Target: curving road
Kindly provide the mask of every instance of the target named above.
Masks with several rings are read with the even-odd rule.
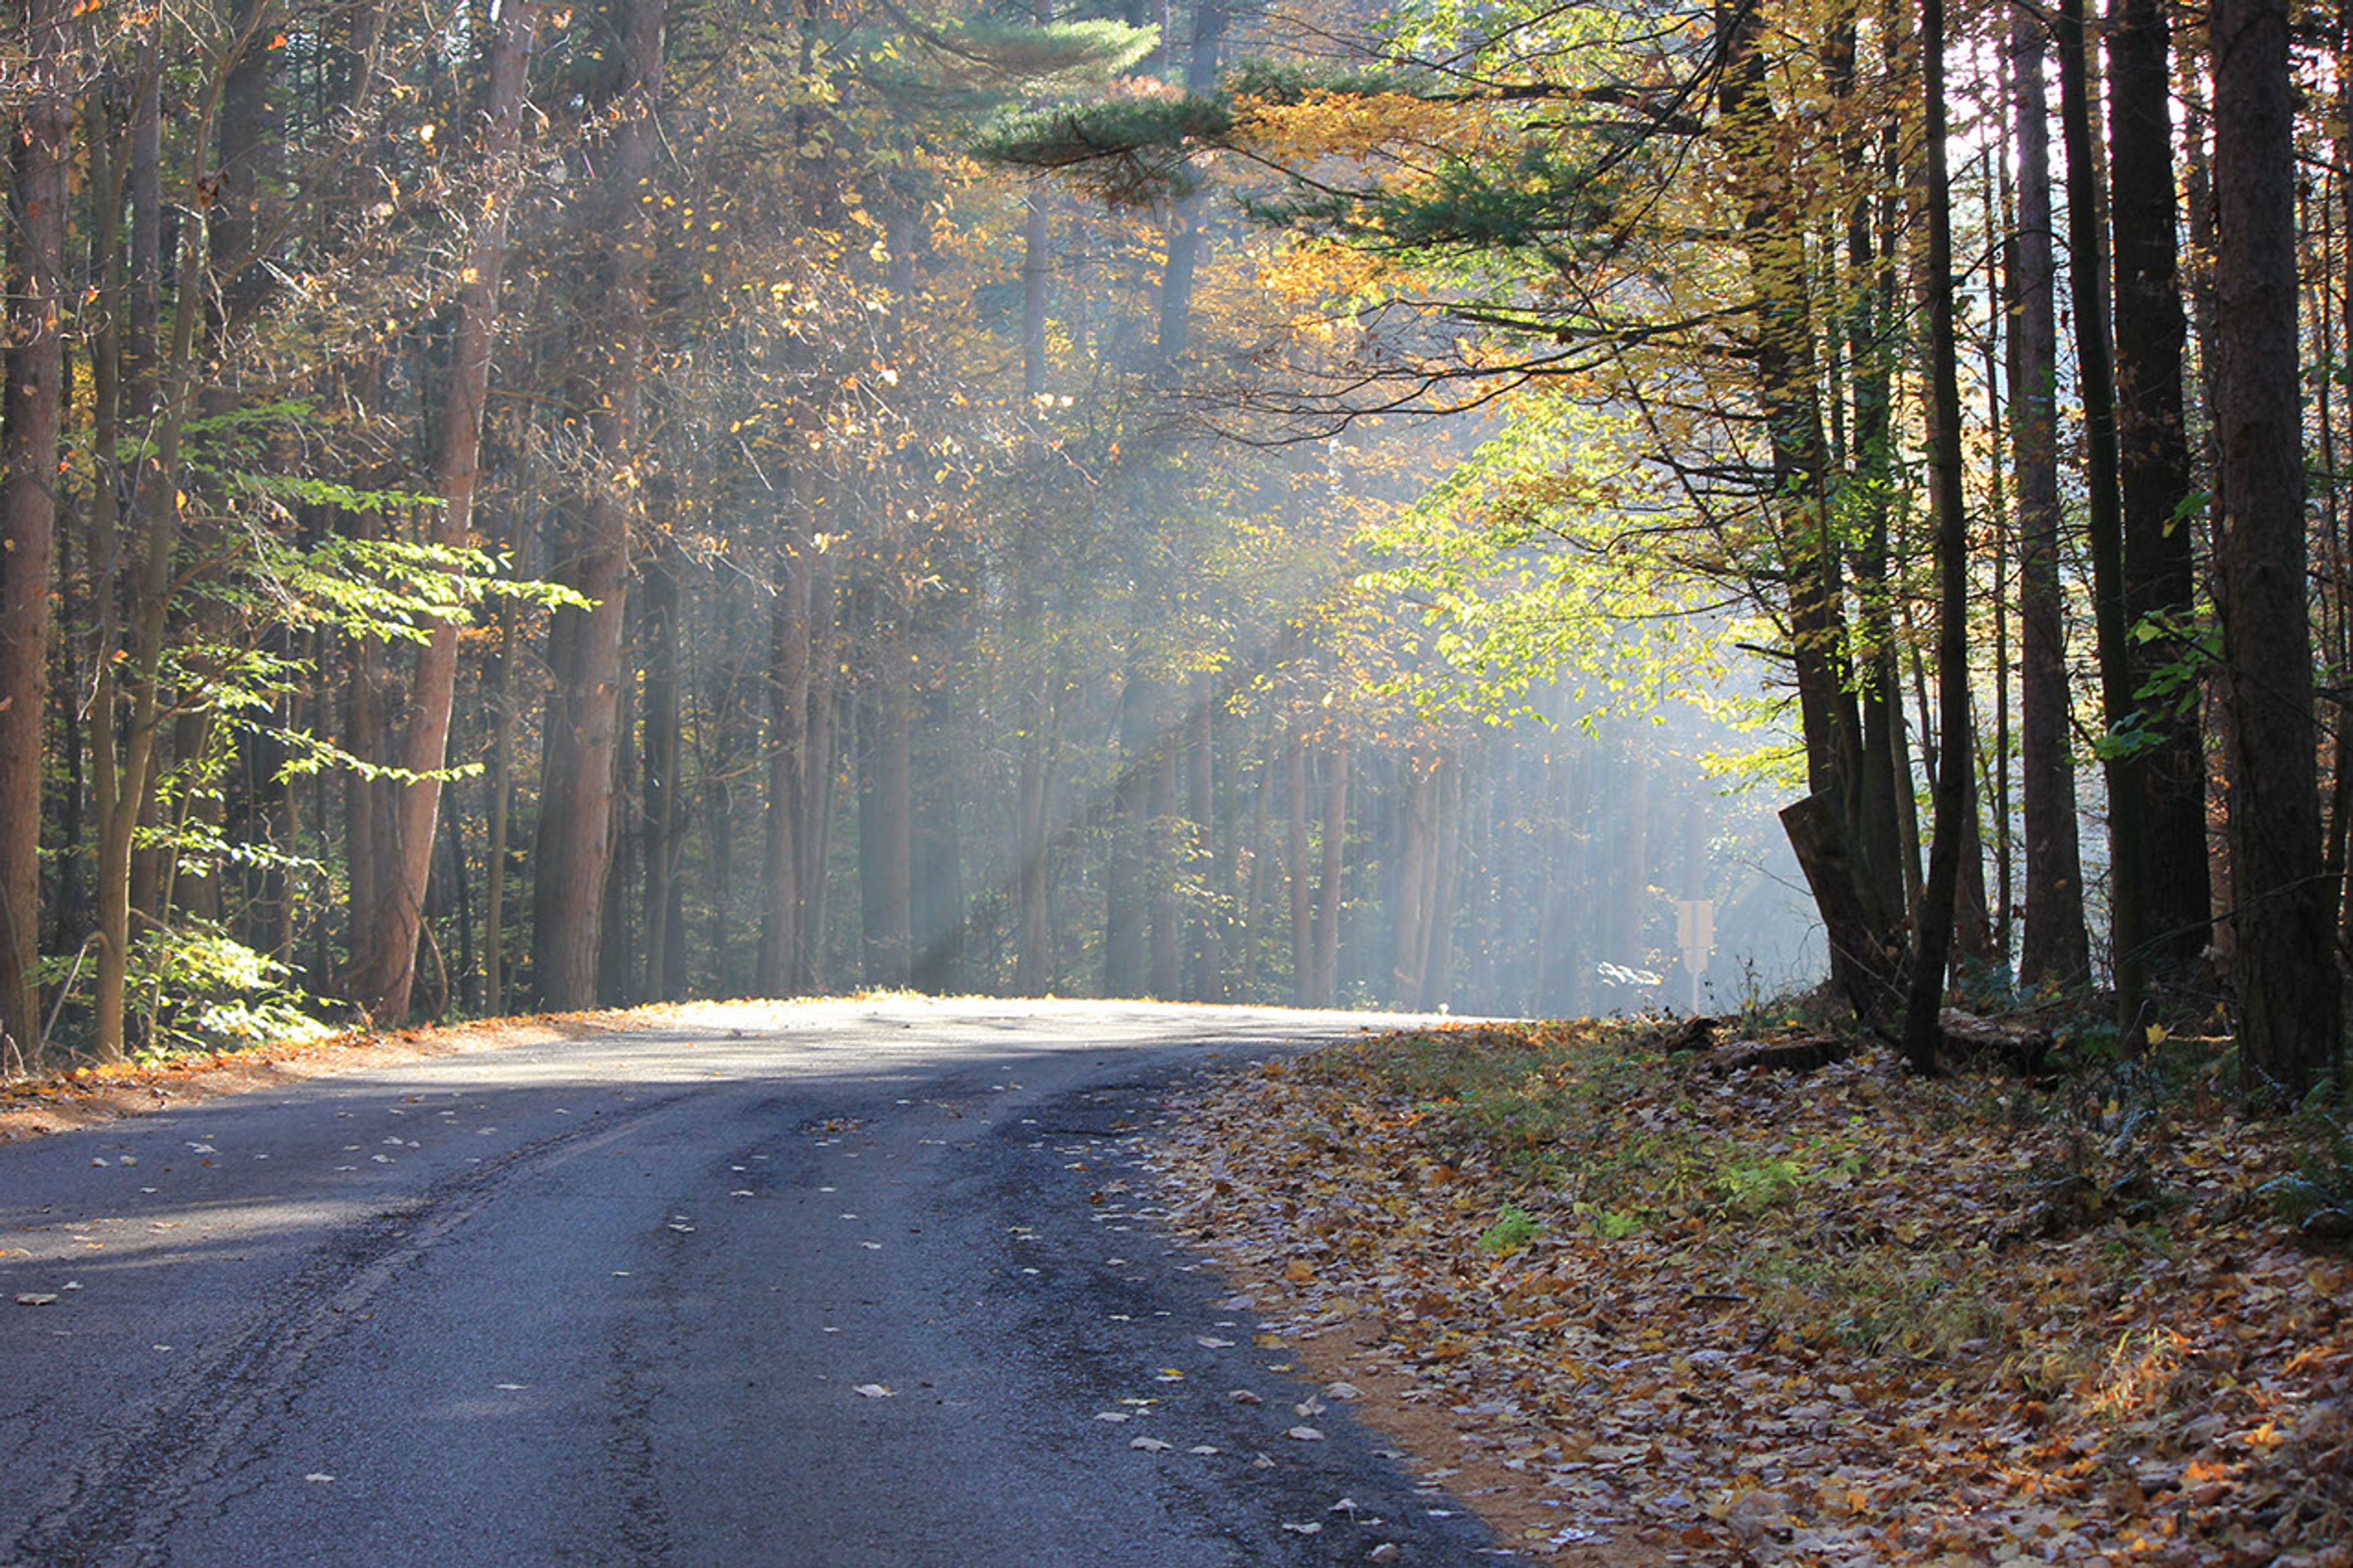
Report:
[[[1188,1073],[1357,1030],[1361,1016],[1105,1004],[907,1000],[702,1006],[659,1031],[470,1052],[179,1109],[0,1150],[0,1562],[35,1563],[675,1563],[812,1565],[1192,1565],[1468,1561],[1489,1545],[1459,1506],[1418,1486],[1336,1405],[1313,1417],[1322,1442],[1286,1437],[1312,1389],[1292,1383],[1208,1268],[1156,1236],[1132,1139]]]

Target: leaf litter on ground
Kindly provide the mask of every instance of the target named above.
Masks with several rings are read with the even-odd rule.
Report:
[[[1437,1480],[1483,1511],[1522,1556],[1567,1563],[2353,1564],[2353,1266],[2284,1227],[2259,1190],[2296,1166],[2294,1129],[2240,1118],[2207,1079],[2087,1072],[2048,1090],[2007,1079],[1911,1079],[1877,1050],[1799,1075],[1669,1054],[1656,1027],[1582,1022],[1467,1026],[1353,1042],[1214,1079],[1180,1106],[1153,1146],[1175,1226],[1221,1254],[1266,1345],[1285,1345],[1319,1381],[1347,1383],[1366,1419],[1398,1429]]]

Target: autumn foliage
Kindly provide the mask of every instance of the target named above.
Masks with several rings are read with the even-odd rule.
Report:
[[[2344,1563],[2353,1519],[2353,1262],[2277,1204],[2306,1154],[2292,1132],[2239,1117],[2211,1045],[2180,1043],[2162,1068],[2084,1070],[2054,1088],[2002,1077],[1912,1080],[1878,1052],[1801,1075],[1727,1066],[1745,1042],[1671,1056],[1648,1026],[1588,1022],[1467,1026],[1369,1040],[1230,1077],[1201,1091],[1160,1149],[1176,1221],[1250,1279],[1268,1332],[1412,1423],[1441,1412],[1455,1441],[1419,1444],[1432,1474],[1516,1529],[1515,1549],[1567,1562]]]

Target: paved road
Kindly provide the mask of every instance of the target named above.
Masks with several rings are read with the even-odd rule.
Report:
[[[1420,1490],[1336,1405],[1314,1419],[1324,1442],[1286,1438],[1310,1390],[1279,1374],[1210,1270],[1156,1236],[1130,1140],[1187,1073],[1357,1028],[1356,1017],[1269,1011],[910,1000],[702,1008],[659,1032],[487,1050],[319,1080],[0,1148],[0,1562],[214,1564],[676,1563],[813,1565],[1184,1565],[1358,1563],[1388,1542],[1403,1563],[1467,1563],[1487,1543],[1454,1502]]]

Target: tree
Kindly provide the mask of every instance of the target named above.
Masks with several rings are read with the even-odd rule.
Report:
[[[2018,209],[2010,278],[2013,326],[2009,338],[2012,442],[2017,477],[2022,811],[2025,854],[2025,918],[2018,968],[2026,985],[2080,985],[2090,976],[2089,942],[2084,913],[2061,563],[2062,511],[2057,426],[2057,368],[2047,101],[2042,73],[2046,40],[2043,23],[2022,14],[2011,22],[2010,46],[2015,84]]]
[[[2063,133],[2066,151],[2070,273],[2085,437],[2086,531],[2093,566],[2095,640],[2105,738],[2103,750],[2108,788],[2111,945],[2117,1017],[2127,1052],[2137,1053],[2146,1036],[2147,909],[2142,888],[2149,870],[2145,834],[2145,759],[2133,739],[2137,712],[2126,610],[2116,427],[2105,254],[2093,151],[2085,17],[2082,0],[2062,0],[2055,21],[2061,78]]]
[[[5,403],[5,479],[0,481],[0,1030],[7,1038],[0,1067],[30,1065],[41,1056],[40,993],[35,967],[38,951],[43,745],[61,420],[64,413],[65,256],[70,104],[68,76],[72,52],[69,9],[62,0],[26,0],[24,9],[26,79],[12,143]]]
[[[2293,83],[2288,67],[2289,17],[2285,0],[2218,0],[2210,25],[2213,88],[2217,393],[2217,567],[2228,736],[2237,1022],[2243,1089],[2260,1101],[2295,1103],[2318,1084],[2342,1077],[2341,991],[2319,836],[2299,395]]]
[[[2193,677],[2202,658],[2194,629],[2197,604],[2190,464],[2183,416],[2182,361],[2187,329],[2178,258],[2168,13],[2158,0],[2116,0],[2109,37],[2110,221],[2114,238],[2116,395],[2122,539],[2119,592],[2128,643],[2127,665],[2136,704],[2130,743],[2139,749],[2140,826],[2147,874],[2141,884],[2143,945],[2153,979],[2177,987],[2199,967],[2211,936],[2206,767]]]
[[[460,261],[448,380],[437,463],[441,513],[431,536],[443,548],[472,546],[482,426],[490,383],[511,209],[519,169],[527,71],[537,22],[536,0],[502,0],[490,58],[480,146],[486,187]],[[354,910],[354,955],[346,994],[381,1023],[397,1023],[409,1013],[417,952],[445,768],[457,670],[459,626],[453,618],[436,625],[418,656],[408,703],[407,727],[396,776],[370,818],[379,830],[373,842],[354,847],[374,863],[365,885],[375,893],[371,907]]]
[[[630,521],[636,500],[652,226],[659,135],[655,117],[661,89],[667,0],[625,0],[620,21],[621,78],[600,202],[605,217],[595,335],[582,384],[596,464],[560,548],[554,576],[588,603],[558,609],[551,630],[549,661],[554,682],[548,715],[533,884],[533,976],[538,998],[552,1009],[576,1009],[594,1005],[610,846]]]
[[[1938,571],[1937,670],[1943,743],[1935,784],[1935,826],[1906,1002],[1902,1050],[1915,1071],[1936,1071],[1941,1036],[1940,1019],[1963,838],[1962,813],[1972,808],[1968,782],[1974,769],[1968,666],[1968,543],[1952,277],[1951,187],[1947,132],[1945,7],[1942,0],[1926,0],[1921,26],[1922,73],[1926,134],[1928,241],[1926,258],[1930,398],[1931,502]]]

